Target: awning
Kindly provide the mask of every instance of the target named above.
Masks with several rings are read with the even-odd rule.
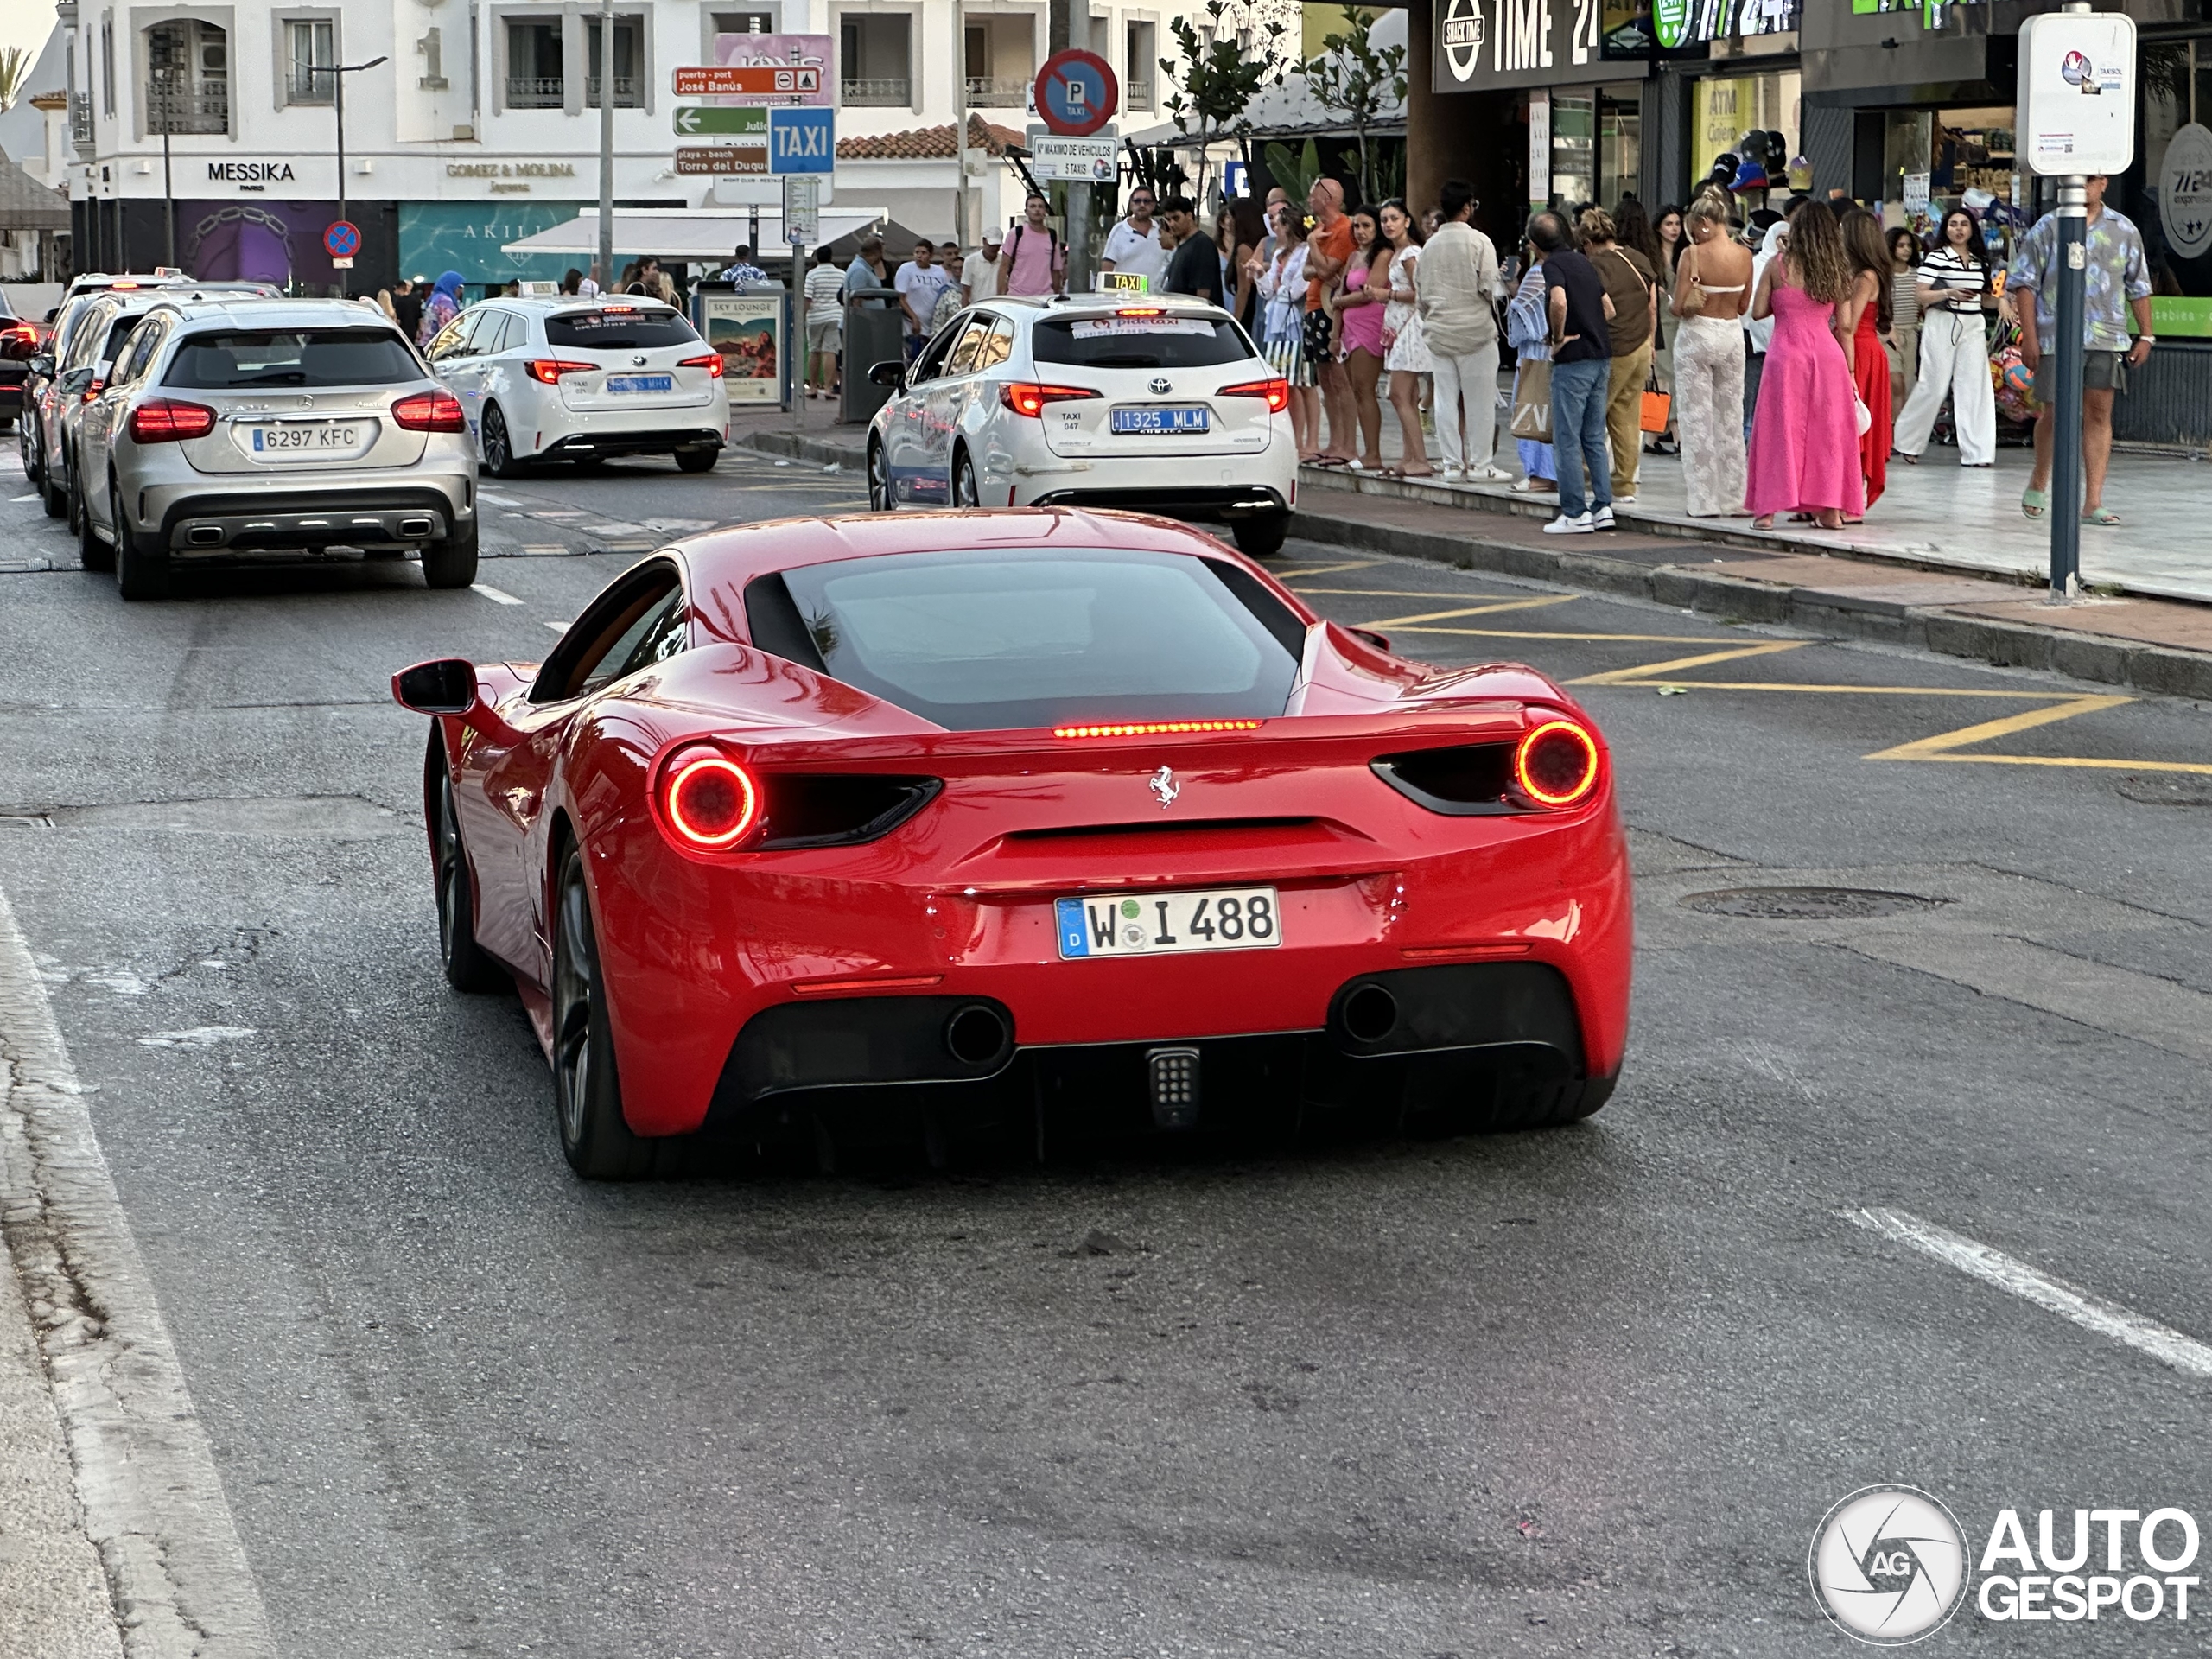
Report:
[[[0,151],[0,230],[28,232],[48,231],[65,233],[72,226],[67,200],[37,182]]]
[[[753,214],[747,207],[715,207],[699,209],[617,209],[613,215],[613,251],[618,257],[654,257],[683,263],[728,262],[736,246],[753,242]],[[502,246],[510,254],[596,254],[599,245],[599,213],[594,208],[569,221]],[[839,205],[819,211],[820,241],[829,243],[887,219],[885,209]],[[760,248],[781,255],[787,251],[779,206],[763,206],[758,212]]]

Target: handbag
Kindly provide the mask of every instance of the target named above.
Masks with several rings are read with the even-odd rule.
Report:
[[[1863,436],[1871,429],[1872,420],[1870,409],[1855,391],[1853,396],[1857,434]]]
[[[1681,291],[1678,307],[1678,315],[1687,318],[1702,315],[1708,297],[1694,265],[1688,287]],[[1695,250],[1694,246],[1682,256],[1694,258]]]
[[[1666,430],[1670,418],[1671,394],[1659,387],[1655,365],[1641,397],[1640,431],[1649,434],[1661,434]]]
[[[1544,443],[1551,442],[1551,362],[1540,359],[1519,365],[1509,428],[1516,437]]]

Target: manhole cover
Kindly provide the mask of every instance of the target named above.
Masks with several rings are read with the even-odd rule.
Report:
[[[1685,906],[1707,913],[1762,919],[1841,920],[1858,919],[1935,909],[1951,900],[1904,893],[1844,887],[1781,886],[1723,889],[1688,895],[1681,901]]]
[[[2125,798],[2136,802],[2156,805],[2212,807],[2212,777],[2166,773],[2152,773],[2125,776],[2114,787]]]

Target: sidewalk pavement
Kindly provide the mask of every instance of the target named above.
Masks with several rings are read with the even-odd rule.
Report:
[[[2084,567],[2097,583],[2116,585],[2108,555],[2157,544],[2169,550],[2140,554],[2190,575],[2171,597],[2151,596],[2158,582],[2052,606],[2042,584],[2048,527],[2019,518],[2016,493],[2026,471],[2018,451],[2000,451],[2000,466],[1989,473],[1958,468],[1952,450],[1933,447],[1920,467],[1892,467],[1890,489],[1865,526],[1829,533],[1800,526],[1756,533],[1746,520],[1701,521],[1682,514],[1679,461],[1646,455],[1636,506],[1620,512],[1621,529],[1610,535],[1554,538],[1540,531],[1556,506],[1494,487],[1348,476],[1339,469],[1303,468],[1293,534],[1308,540],[1633,596],[1731,618],[1845,634],[2161,694],[2212,701],[2212,536],[2185,534],[2180,518],[2212,516],[2212,471],[2201,463],[2138,454],[2117,457],[2109,496],[2131,520],[2120,531],[2083,530]],[[863,428],[836,426],[817,404],[803,429],[776,411],[733,420],[733,440],[763,452],[819,465],[864,466]],[[1963,528],[1942,547],[1915,543],[1897,527],[1930,521],[1948,490]],[[2202,508],[2176,505],[2175,480],[2205,492]],[[2171,523],[2147,530],[2131,504],[2140,498]]]

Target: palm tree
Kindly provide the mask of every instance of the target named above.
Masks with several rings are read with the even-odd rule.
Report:
[[[29,54],[22,47],[11,47],[0,51],[0,112],[6,112],[19,101],[33,65]]]

